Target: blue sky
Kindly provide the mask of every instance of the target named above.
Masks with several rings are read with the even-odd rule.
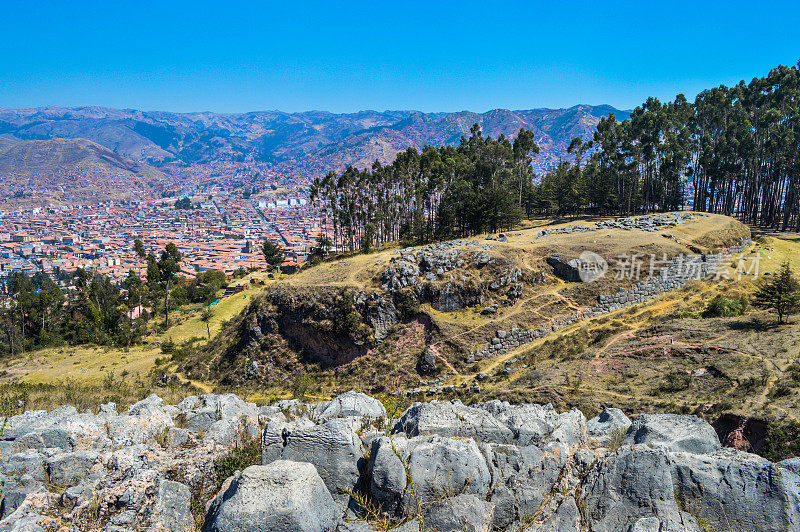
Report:
[[[800,56],[800,9],[796,1],[748,2],[544,2],[431,2],[402,1],[386,2],[242,2],[232,1],[157,2],[116,0],[111,2],[3,0],[0,4],[0,107],[69,106],[93,105],[150,110],[235,112],[267,109],[348,112],[364,109],[415,109],[423,111],[484,111],[497,108],[567,107],[578,103],[607,104],[630,109],[651,95],[667,100],[682,92],[692,99],[701,89],[764,75],[777,64],[796,64]]]

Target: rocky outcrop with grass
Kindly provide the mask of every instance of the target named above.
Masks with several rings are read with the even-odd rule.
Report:
[[[800,527],[800,469],[792,459],[778,464],[742,451],[722,447],[712,426],[696,416],[646,414],[631,420],[621,410],[609,408],[590,421],[577,409],[559,412],[550,405],[512,404],[496,400],[467,406],[458,401],[415,403],[391,420],[381,400],[353,391],[313,405],[294,400],[259,407],[230,394],[190,397],[170,406],[153,394],[121,412],[111,403],[94,412],[79,412],[68,405],[51,411],[31,411],[5,419],[0,444],[1,530],[212,531],[435,531],[600,530],[615,531],[792,530]],[[388,398],[395,412],[399,397]]]

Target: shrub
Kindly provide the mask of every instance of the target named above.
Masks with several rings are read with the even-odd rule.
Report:
[[[718,295],[710,301],[704,313],[705,316],[710,317],[729,317],[740,316],[746,311],[747,305],[746,299],[742,298],[728,298]]]
[[[294,376],[292,387],[293,398],[303,400],[305,399],[312,382],[311,376],[303,370],[301,368]]]
[[[777,462],[789,458],[800,456],[800,423],[792,420],[783,422],[772,421],[768,425],[764,448],[758,453],[773,462]]]
[[[164,340],[161,344],[161,352],[165,354],[170,354],[174,351],[175,347],[175,344],[170,337],[166,340]]]
[[[260,442],[255,439],[238,445],[225,456],[219,459],[215,463],[215,468],[217,475],[217,480],[220,485],[229,477],[237,471],[241,471],[249,466],[258,464],[260,459],[261,453]]]
[[[665,376],[664,380],[660,386],[660,390],[664,392],[678,392],[687,389],[691,384],[691,377],[689,374],[682,372],[671,372]]]

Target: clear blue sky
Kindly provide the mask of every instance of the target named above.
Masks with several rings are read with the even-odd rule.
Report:
[[[796,1],[728,2],[575,2],[417,1],[367,2],[310,1],[256,2],[219,1],[169,2],[0,0],[0,107],[67,106],[96,105],[147,110],[232,112],[271,109],[294,111],[320,109],[343,113],[363,109],[415,109],[425,111],[519,109],[607,103],[620,108],[632,108],[651,94],[665,100],[682,91],[691,99],[703,88],[760,77],[777,64],[796,64],[800,56],[800,9]]]

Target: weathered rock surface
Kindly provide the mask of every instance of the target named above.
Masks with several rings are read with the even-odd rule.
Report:
[[[744,531],[749,530],[794,530],[800,527],[800,501],[797,496],[800,485],[800,475],[756,455],[732,449],[722,449],[710,454],[670,453],[671,470],[677,498],[699,518],[716,530]]]
[[[303,532],[334,532],[338,524],[340,513],[313,464],[280,460],[264,466],[251,466],[229,479],[228,486],[211,502],[203,532],[268,532],[272,531]]]
[[[631,424],[630,420],[619,408],[605,408],[598,416],[588,421],[586,426],[589,439],[603,445],[607,444],[614,435],[621,437],[627,431]]]
[[[414,403],[401,417],[395,425],[394,432],[402,432],[409,436],[422,436],[435,434],[440,436],[472,438],[481,442],[507,443],[513,439],[513,432],[484,410],[465,406],[459,402],[448,402]]]
[[[280,459],[309,463],[313,464],[336,502],[342,507],[346,506],[350,497],[349,491],[357,488],[363,466],[362,442],[348,420],[332,419],[318,425],[311,424],[271,423],[265,428],[262,439],[262,465],[266,465]]]
[[[374,419],[382,418],[386,417],[386,409],[380,401],[365,394],[353,391],[349,391],[338,396],[328,403],[317,417],[320,419],[328,419],[340,417],[354,417]]]
[[[682,451],[699,454],[709,453],[721,448],[718,436],[711,425],[696,416],[671,414],[643,414],[635,419],[628,429],[625,438],[626,443],[635,444],[646,444],[650,446],[663,447],[671,451]]]
[[[51,412],[30,412],[10,418],[0,443],[0,530],[79,530],[101,528],[110,532],[154,531],[187,532],[198,526],[207,531],[277,530],[371,532],[380,529],[358,501],[368,500],[395,521],[395,532],[444,531],[607,531],[800,530],[800,462],[796,459],[775,463],[741,451],[721,447],[711,426],[696,416],[640,414],[632,423],[621,411],[609,407],[589,422],[579,410],[559,412],[551,405],[515,405],[496,400],[469,406],[457,402],[413,403],[392,428],[391,434],[376,429],[388,424],[381,402],[362,393],[348,392],[329,401],[308,405],[295,400],[259,407],[230,394],[189,397],[173,406],[152,395],[120,414],[111,403],[95,414],[64,406]],[[244,467],[219,486],[215,464],[238,443],[248,442],[261,431],[261,465]],[[202,526],[191,512],[193,493],[208,501]],[[606,445],[614,433],[614,446]]]
[[[432,504],[425,509],[423,519],[427,527],[438,532],[490,532],[492,528],[494,509],[494,504],[481,499],[473,495],[459,495]]]

